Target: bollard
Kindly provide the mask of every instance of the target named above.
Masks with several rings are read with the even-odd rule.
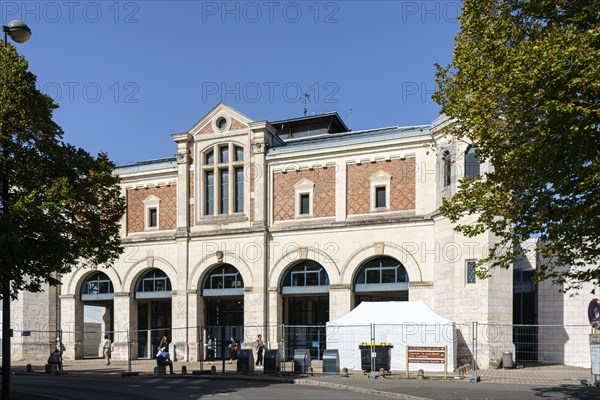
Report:
[[[31,364],[27,364],[26,367],[26,372],[32,372],[32,368]]]
[[[181,373],[182,375],[186,375],[187,373],[187,368],[184,364],[182,367],[182,371]]]
[[[419,369],[418,372],[417,379],[421,380],[425,379],[424,372],[424,370],[423,369]]]
[[[385,378],[385,372],[384,368],[380,368],[379,371],[379,377],[384,378]]]
[[[342,369],[342,370],[340,374],[341,377],[348,377],[349,375],[348,370],[349,369],[345,367],[343,368]]]
[[[216,375],[216,366],[212,365],[214,366],[211,366],[211,373],[212,375]]]

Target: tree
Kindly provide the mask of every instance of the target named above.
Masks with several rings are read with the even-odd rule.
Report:
[[[591,282],[597,286],[600,279],[600,209],[599,124],[600,50],[599,0],[465,0],[452,62],[446,67],[437,66],[435,101],[442,105],[442,112],[456,120],[450,135],[458,139],[467,139],[477,146],[479,157],[494,166],[480,179],[461,179],[457,193],[441,205],[441,212],[457,225],[455,229],[470,237],[489,230],[499,238],[478,268],[479,276],[486,276],[496,267],[509,267],[522,250],[516,245],[531,237],[538,237],[540,244],[536,251],[546,260],[536,271],[535,280],[549,279],[567,289],[580,287],[582,282]],[[459,221],[464,214],[477,215],[476,222],[470,225]],[[573,266],[567,272],[563,266]]]
[[[2,282],[11,281],[13,295],[22,290],[38,291],[43,282],[58,283],[54,277],[69,271],[77,264],[110,265],[122,252],[119,236],[119,222],[125,208],[118,184],[118,177],[113,174],[115,166],[104,153],[94,158],[86,151],[62,142],[62,130],[52,119],[52,112],[57,107],[49,96],[43,94],[36,89],[36,77],[27,70],[28,64],[11,45],[0,46],[1,57],[0,70],[0,116],[1,126],[0,147],[2,151],[0,158],[0,173],[4,189],[0,219],[0,260],[2,264],[0,276]]]
[[[52,112],[56,107],[51,98],[36,90],[36,77],[28,71],[28,62],[19,56],[13,46],[2,42],[0,50],[0,283],[2,290],[3,317],[2,342],[2,398],[10,398],[10,297],[23,290],[40,291],[42,283],[59,284],[57,277],[69,271],[76,265],[110,265],[122,252],[119,236],[119,222],[124,212],[125,204],[118,185],[118,177],[112,174],[115,166],[104,153],[93,158],[88,152],[62,142],[62,129],[52,121]]]

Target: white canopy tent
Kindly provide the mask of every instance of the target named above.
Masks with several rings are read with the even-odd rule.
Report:
[[[340,368],[347,368],[351,370],[361,370],[361,354],[358,343],[370,342],[373,337],[375,342],[387,342],[393,344],[391,363],[391,370],[406,370],[406,346],[427,346],[438,347],[447,346],[448,362],[448,371],[452,371],[456,366],[456,351],[455,328],[454,322],[446,319],[437,314],[421,301],[392,301],[388,302],[363,302],[348,314],[336,320],[327,323],[327,349],[338,349],[340,358]],[[409,370],[444,371],[444,364],[416,364],[410,363]]]

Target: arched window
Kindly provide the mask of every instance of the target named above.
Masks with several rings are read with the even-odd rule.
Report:
[[[445,187],[450,186],[451,182],[452,161],[452,157],[449,151],[445,151],[443,154],[443,186]]]
[[[88,277],[83,284],[81,291],[81,300],[112,300],[114,291],[112,283],[109,277],[104,272],[95,272],[88,276]]]
[[[170,280],[164,272],[155,268],[147,272],[139,279],[136,290],[136,299],[153,298],[170,298],[172,289]]]
[[[202,296],[232,296],[243,295],[243,291],[244,283],[240,273],[235,267],[229,264],[221,264],[212,270],[207,276],[204,281]]]
[[[204,191],[203,195],[204,205],[203,215],[226,215],[244,212],[244,151],[242,147],[230,143],[228,144],[218,144],[213,146],[204,153],[203,177],[204,181],[203,185]]]
[[[326,293],[329,293],[329,280],[328,275],[323,266],[316,262],[311,260],[306,260],[297,263],[289,268],[283,280],[282,289],[282,294]]]
[[[391,257],[379,257],[366,262],[359,270],[355,279],[355,292],[374,292],[397,291],[404,291],[408,290],[408,284],[409,280],[407,272],[401,262]]]
[[[467,149],[465,153],[465,165],[464,176],[469,177],[475,179],[480,176],[480,160],[477,154],[477,147],[472,146],[470,145]]]

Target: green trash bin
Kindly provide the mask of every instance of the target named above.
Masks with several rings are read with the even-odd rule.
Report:
[[[385,372],[391,371],[391,353],[393,346],[391,343],[385,342],[376,342],[372,344],[371,342],[362,342],[358,345],[361,352],[361,369],[365,372],[371,372],[371,363],[372,353],[375,353],[375,371],[379,371],[382,367]]]

